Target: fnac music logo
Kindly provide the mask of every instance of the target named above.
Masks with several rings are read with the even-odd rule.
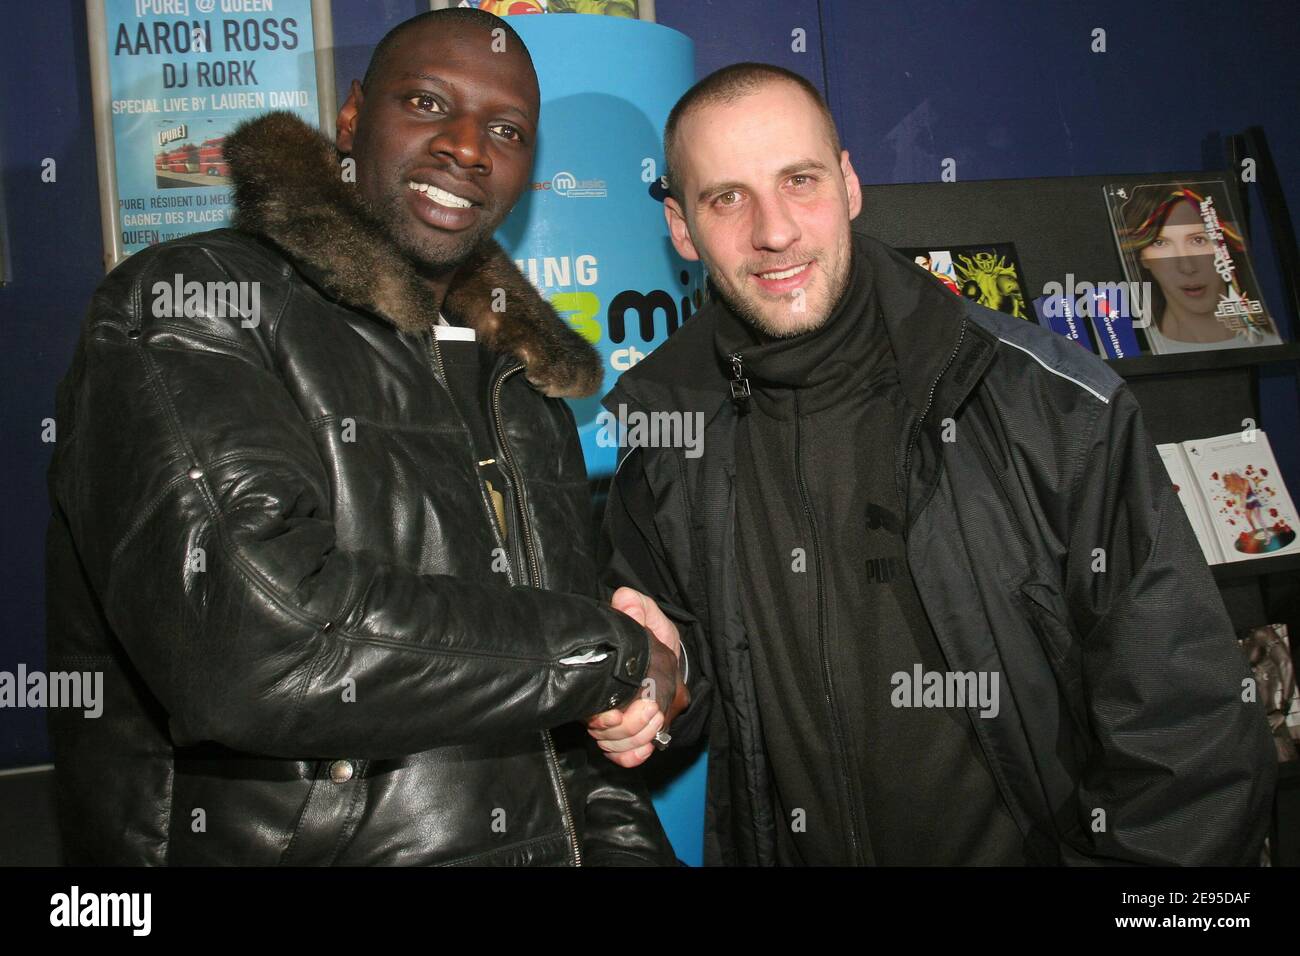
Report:
[[[562,171],[557,173],[552,177],[551,184],[552,191],[559,195],[567,197],[570,191],[576,187],[577,183],[577,178],[571,173],[566,171]]]

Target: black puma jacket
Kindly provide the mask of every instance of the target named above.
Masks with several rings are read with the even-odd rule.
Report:
[[[910,412],[894,453],[909,567],[950,671],[1000,673],[1000,712],[992,718],[971,717],[992,771],[1034,863],[1253,864],[1265,835],[1277,770],[1262,709],[1242,691],[1249,677],[1224,606],[1128,387],[1105,363],[1048,331],[953,295],[913,264],[873,239],[854,234],[854,255],[867,255]],[[737,414],[730,392],[729,366],[715,345],[716,298],[621,379],[603,403],[612,413],[701,413],[705,422],[702,454],[690,458],[682,447],[625,448],[605,512],[604,585],[631,585],[657,598],[680,624],[690,663],[693,704],[673,725],[674,746],[709,733],[705,863],[771,865],[775,858],[775,820],[747,636],[738,607],[734,527],[734,432]]]
[[[490,241],[458,274],[442,308],[498,354],[484,398],[506,486],[504,540],[462,419],[450,395],[432,327],[437,310],[403,256],[355,204],[331,144],[289,114],[273,114],[240,128],[225,144],[237,184],[238,226],[165,243],[132,256],[97,289],[71,367],[57,392],[58,443],[48,476],[52,509],[47,548],[48,667],[105,672],[103,715],[51,710],[59,812],[67,859],[72,864],[671,864],[676,860],[637,777],[602,758],[577,720],[635,695],[648,663],[648,632],[599,601],[586,473],[571,411],[559,396],[594,392],[601,378],[598,360]],[[197,296],[189,310],[164,298],[177,282],[261,292],[257,309]]]

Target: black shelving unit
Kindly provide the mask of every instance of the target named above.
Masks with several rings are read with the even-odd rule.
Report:
[[[1141,356],[1106,362],[1128,381],[1142,403],[1144,414],[1158,423],[1153,429],[1158,443],[1225,434],[1242,427],[1240,419],[1248,416],[1260,427],[1261,404],[1258,393],[1258,373],[1262,366],[1293,365],[1300,371],[1300,343],[1292,342],[1274,346]],[[1276,574],[1300,574],[1300,553],[1227,562],[1210,566],[1216,580],[1221,584]],[[1204,399],[1198,403],[1182,401],[1188,391]],[[1227,401],[1204,401],[1210,395]],[[1300,492],[1294,479],[1288,487]],[[1250,402],[1241,404],[1243,391]]]
[[[1211,569],[1217,581],[1224,582],[1271,574],[1300,573],[1300,555],[1293,554],[1228,562],[1212,565]]]
[[[1147,376],[1177,374],[1200,371],[1227,369],[1300,361],[1300,343],[1291,342],[1278,345],[1158,355],[1145,355],[1121,359],[1111,359],[1106,362],[1119,374],[1129,380]]]

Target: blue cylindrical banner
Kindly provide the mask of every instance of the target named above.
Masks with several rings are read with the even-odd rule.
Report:
[[[683,261],[672,248],[663,219],[661,130],[674,103],[693,83],[693,44],[685,35],[650,22],[584,15],[534,15],[508,18],[530,49],[543,97],[533,183],[496,235],[526,275],[565,319],[599,349],[605,368],[604,392],[613,386],[618,374],[646,355],[686,318],[701,301],[703,281],[700,263]],[[600,403],[594,398],[573,403],[588,467],[593,476],[612,473],[618,452],[596,421]]]

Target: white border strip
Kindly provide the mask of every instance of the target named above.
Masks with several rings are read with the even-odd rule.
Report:
[[[21,774],[50,771],[54,769],[54,763],[34,765],[0,770],[0,777],[14,776]]]
[[[336,140],[337,98],[331,0],[311,0],[311,10],[319,121],[321,131],[332,141]]]
[[[1079,380],[1052,367],[1045,362],[1039,356],[1023,346],[1002,337],[997,337],[1000,341],[1027,354],[1044,368],[1056,375],[1074,383],[1094,396],[1105,404],[1109,404],[1109,399],[1104,396],[1091,387]]]
[[[105,3],[101,0],[86,0],[86,8],[91,88],[91,103],[96,151],[103,249],[102,256],[105,272],[110,271],[123,257],[120,239],[115,147],[112,125],[111,102],[111,80],[108,62]]]

